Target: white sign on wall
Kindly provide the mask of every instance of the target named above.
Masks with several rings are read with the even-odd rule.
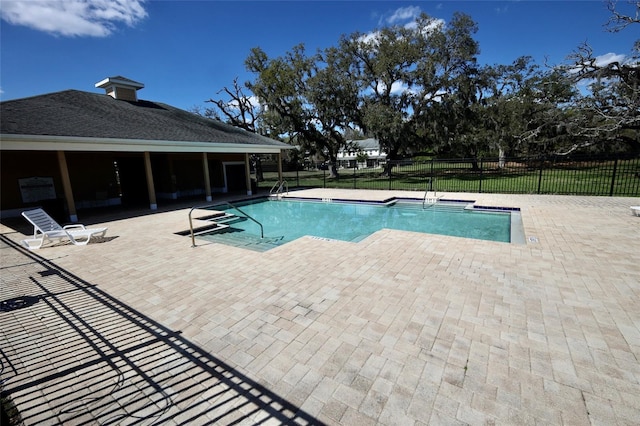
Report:
[[[42,200],[55,199],[56,197],[54,182],[52,177],[32,177],[28,178],[18,179],[20,190],[22,196],[23,202],[27,203],[40,201]]]

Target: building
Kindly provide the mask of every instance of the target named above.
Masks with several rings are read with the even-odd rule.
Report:
[[[339,167],[352,168],[356,167],[360,168],[371,167],[377,167],[386,161],[386,153],[382,152],[378,140],[373,138],[367,138],[369,139],[355,140],[348,141],[349,148],[339,151],[337,157]]]
[[[106,94],[69,90],[0,103],[1,195],[0,204],[3,217],[18,215],[24,209],[38,205],[51,208],[60,207],[70,221],[77,221],[77,210],[115,205],[133,206],[146,205],[153,209],[165,201],[195,196],[211,202],[214,193],[241,191],[251,194],[253,190],[250,172],[250,155],[258,154],[280,154],[282,149],[291,149],[290,145],[277,141],[161,103],[138,99],[137,92],[145,85],[120,76],[103,79],[94,86],[105,90]]]

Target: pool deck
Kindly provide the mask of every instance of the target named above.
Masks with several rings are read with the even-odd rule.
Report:
[[[520,207],[526,244],[511,244],[384,229],[357,243],[306,237],[263,253],[198,240],[194,249],[189,238],[174,233],[188,229],[188,207],[123,217],[96,216],[79,218],[92,226],[109,226],[107,238],[82,246],[63,244],[28,252],[14,244],[25,237],[23,226],[1,225],[0,372],[3,394],[11,397],[26,424],[319,424],[342,425],[569,424],[640,425],[640,217],[632,216],[630,206],[640,204],[639,198],[438,193],[446,198],[473,200],[485,206]],[[289,193],[297,197],[382,200],[391,197],[422,197],[416,192],[313,189]]]

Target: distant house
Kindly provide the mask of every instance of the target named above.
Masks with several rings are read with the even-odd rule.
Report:
[[[368,167],[377,167],[386,160],[386,153],[382,152],[378,140],[373,138],[369,138],[367,139],[347,141],[351,148],[339,151],[337,157],[339,166],[347,168],[352,168],[357,167],[361,168]]]
[[[39,205],[61,206],[72,221],[77,220],[77,210],[115,205],[147,205],[154,210],[161,201],[195,196],[210,201],[215,192],[245,191],[252,194],[252,182],[250,178],[250,156],[254,154],[280,154],[282,149],[291,149],[290,145],[277,141],[161,103],[138,99],[137,92],[144,84],[119,76],[101,80],[95,87],[105,89],[106,94],[69,90],[0,103],[1,179],[0,187],[2,216],[12,216],[29,207]]]

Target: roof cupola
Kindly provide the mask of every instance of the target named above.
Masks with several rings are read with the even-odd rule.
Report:
[[[138,100],[137,95],[137,90],[144,88],[144,84],[137,82],[121,76],[117,76],[113,77],[109,77],[95,84],[95,88],[105,88],[106,94],[116,99],[136,102]]]

